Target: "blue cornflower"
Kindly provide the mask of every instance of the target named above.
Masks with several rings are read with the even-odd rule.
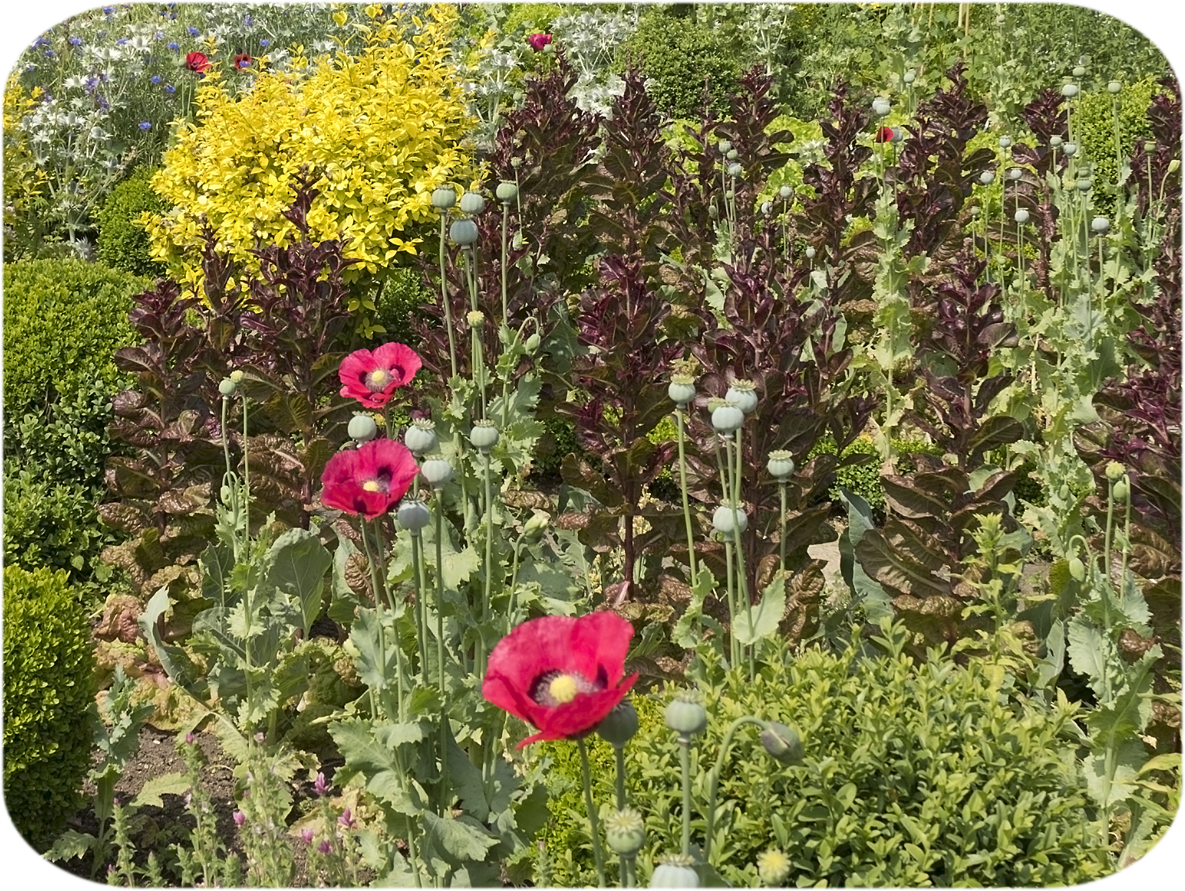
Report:
[[[243,17],[243,25],[246,27],[250,27],[254,25],[254,19],[248,14]]]
[[[270,45],[270,40],[266,39],[261,39],[260,42],[260,46],[265,48]]]
[[[171,94],[175,92],[175,87],[170,84],[166,84],[164,89],[166,93]]]
[[[155,34],[155,39],[158,40],[164,39],[164,31],[158,30]]]
[[[190,26],[186,29],[189,36],[194,38],[198,37],[200,32],[195,26]]]
[[[172,51],[177,53],[179,50],[179,45],[175,42],[171,42],[167,44],[167,48]]]
[[[148,130],[151,128],[151,124],[145,121],[140,123],[138,127],[142,130]]]
[[[41,36],[36,39],[31,46],[31,48],[37,48],[41,46],[48,45],[50,41],[45,36]]]
[[[128,37],[120,37],[116,42],[118,46],[122,46],[128,43],[129,39]]]
[[[54,51],[50,49],[46,49],[44,54],[47,58],[51,58],[55,57]]]
[[[81,45],[82,41],[81,37],[74,36],[69,39],[69,43],[74,46],[78,46]]]
[[[158,75],[153,75],[149,80],[154,84],[161,82],[161,77]]]
[[[96,94],[96,101],[98,105],[101,109],[105,111],[109,109],[110,105],[108,100],[101,95]]]
[[[106,6],[102,8],[102,12],[106,15],[112,15],[114,12],[114,7],[110,6]]]

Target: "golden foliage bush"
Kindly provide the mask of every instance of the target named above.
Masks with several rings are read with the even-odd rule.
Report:
[[[312,241],[342,239],[346,256],[359,260],[346,277],[356,279],[385,267],[399,252],[416,253],[415,225],[436,220],[430,193],[445,182],[469,183],[476,169],[460,143],[470,127],[460,81],[451,62],[449,45],[457,14],[454,7],[437,3],[421,17],[385,20],[377,6],[367,10],[372,23],[360,27],[365,43],[354,55],[341,52],[309,62],[297,51],[289,72],[262,69],[251,88],[233,97],[223,87],[218,71],[209,72],[196,98],[197,123],[180,126],[152,187],[173,209],[143,221],[150,235],[152,256],[167,263],[170,277],[200,293],[204,225],[213,231],[218,247],[250,273],[259,270],[250,250],[261,244],[288,244],[297,230],[282,214],[291,203],[302,168],[315,176],[319,194],[307,216]]]

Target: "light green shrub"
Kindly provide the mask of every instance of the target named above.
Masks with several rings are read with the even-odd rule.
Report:
[[[86,615],[68,586],[66,573],[42,568],[32,572],[6,564],[3,575],[4,679],[3,701],[4,801],[16,828],[39,852],[48,848],[78,806],[82,783],[89,765],[91,746],[91,711],[94,706],[94,658]]]
[[[1110,872],[1110,862],[1073,759],[1070,725],[1078,706],[1063,699],[1053,706],[1021,696],[985,661],[962,667],[934,652],[926,665],[916,665],[904,654],[900,626],[888,633],[890,655],[868,653],[856,640],[839,656],[817,648],[795,653],[781,645],[766,652],[752,681],[747,669],[727,672],[712,663],[698,673],[710,716],[709,728],[694,741],[692,844],[702,846],[707,783],[726,726],[748,713],[797,728],[805,744],[805,761],[791,768],[777,764],[762,751],[755,728],[742,730],[724,765],[718,797],[712,859],[723,878],[735,887],[757,887],[756,855],[775,846],[793,862],[788,886],[922,887],[927,886],[1049,886],[1086,882]],[[637,696],[641,730],[626,748],[630,801],[647,815],[647,843],[639,857],[639,884],[647,882],[654,857],[677,849],[682,826],[678,749],[660,714],[668,696],[653,700]],[[545,837],[556,884],[594,882],[575,745],[553,742],[542,750],[555,759],[549,775],[552,821]],[[614,781],[611,749],[596,737],[590,739],[596,801],[609,813]]]
[[[163,267],[152,261],[149,255],[150,246],[146,229],[140,221],[142,214],[161,214],[169,207],[151,188],[151,178],[155,172],[151,167],[141,167],[129,178],[115,187],[99,209],[96,216],[98,224],[97,255],[100,261],[113,268],[136,274],[150,277],[163,274]]]
[[[1153,78],[1147,78],[1124,86],[1119,94],[1113,96],[1104,86],[1083,94],[1074,112],[1073,124],[1075,137],[1081,144],[1086,162],[1091,166],[1095,188],[1091,191],[1094,212],[1110,217],[1115,213],[1114,189],[1117,177],[1115,118],[1114,106],[1118,105],[1119,145],[1125,160],[1130,157],[1139,141],[1153,136],[1147,113],[1153,97],[1160,89]],[[1135,188],[1130,182],[1127,189]]]

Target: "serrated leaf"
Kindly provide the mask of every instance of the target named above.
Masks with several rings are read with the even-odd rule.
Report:
[[[355,619],[351,630],[350,641],[358,648],[360,656],[355,660],[359,678],[369,687],[376,690],[385,690],[388,685],[388,678],[395,677],[395,645],[393,639],[387,639],[384,625],[377,612],[372,609],[361,609]]]
[[[269,565],[266,584],[295,599],[299,609],[302,633],[307,637],[310,627],[321,611],[323,590],[325,577],[332,564],[333,557],[312,532],[302,529],[291,529],[279,536],[269,550],[266,558]]]
[[[90,851],[97,840],[93,835],[78,832],[68,828],[64,833],[55,840],[51,848],[43,855],[45,859],[54,862],[62,860],[68,860],[83,856]]]
[[[346,762],[339,770],[336,780],[343,784],[356,775],[363,776],[367,790],[381,798],[400,813],[411,816],[420,813],[423,804],[418,795],[411,794],[409,779],[396,753],[397,747],[418,742],[423,738],[423,732],[419,725],[375,725],[370,722],[356,719],[346,719],[330,725],[329,732]]]
[[[469,818],[463,816],[455,819],[442,818],[428,810],[422,814],[425,829],[424,840],[448,860],[456,864],[468,861],[483,861],[488,850],[496,844],[497,840]]]
[[[187,776],[179,772],[175,772],[155,777],[147,781],[132,801],[132,806],[146,806],[163,807],[162,795],[168,794],[181,796],[191,789],[191,783]]]
[[[734,619],[734,632],[737,639],[742,645],[751,645],[758,640],[774,636],[785,611],[786,600],[785,583],[785,576],[779,572],[763,592],[760,603],[747,609],[743,607],[740,612]]]

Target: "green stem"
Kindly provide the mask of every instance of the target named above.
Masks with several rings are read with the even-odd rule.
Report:
[[[586,807],[589,817],[595,866],[598,880],[598,886],[602,888],[607,886],[605,877],[604,860],[600,835],[599,817],[593,801],[591,789],[591,777],[586,744],[584,739],[578,739],[577,744],[581,762],[583,786]]]
[[[250,538],[250,523],[249,519],[250,497],[249,466],[248,414],[248,401],[245,394],[242,399],[243,411],[243,466],[244,470],[243,481],[243,510],[245,537]]]
[[[626,771],[623,746],[614,746],[616,769],[616,798],[617,810],[622,812],[626,807],[626,800],[625,783]],[[620,879],[624,887],[632,887],[631,866],[632,857],[622,854],[619,858]]]
[[[682,782],[682,799],[683,805],[681,847],[681,852],[685,857],[690,854],[691,795],[690,756],[690,736],[680,736],[677,740],[680,752],[680,762]]]
[[[484,676],[486,655],[483,630],[487,621],[491,594],[493,568],[492,553],[493,526],[492,522],[493,512],[492,508],[491,459],[488,450],[483,450],[484,468],[485,524],[484,570],[485,572],[483,598],[480,610],[480,620],[478,640],[478,666],[477,673],[479,677]]]
[[[443,527],[443,500],[441,487],[436,487],[434,491],[435,495],[435,541],[437,600],[437,667],[439,691],[442,699],[442,710],[440,728],[441,768],[441,785],[447,796],[449,774],[447,756],[447,746],[449,719],[445,681],[444,652],[444,627],[443,623],[444,601],[442,548]]]
[[[779,565],[780,571],[784,574],[786,570],[786,522],[787,504],[786,483],[784,479],[779,481],[780,508],[779,527]]]
[[[440,237],[439,258],[440,268],[442,305],[446,329],[448,336],[451,367],[451,376],[455,378],[458,374],[454,327],[452,320],[450,303],[448,297],[445,259],[446,255],[445,243],[446,237],[446,212],[440,211]]]
[[[715,808],[718,784],[724,760],[737,730],[746,723],[753,724],[764,729],[766,723],[752,716],[744,716],[735,720],[726,731],[717,760],[709,777],[709,795],[706,819],[706,832],[703,849],[703,859],[705,863],[710,863],[710,858],[714,826]]]
[[[681,406],[677,406],[675,411],[677,423],[677,436],[680,480],[682,503],[688,547],[690,575],[692,585],[694,585],[697,573],[696,566],[694,537],[689,502],[685,455],[685,438],[684,425]]]
[[[416,606],[415,611],[417,630],[417,644],[419,656],[420,671],[426,682],[428,667],[426,652],[427,612],[423,559],[422,541],[419,531],[411,531],[414,593]]]

